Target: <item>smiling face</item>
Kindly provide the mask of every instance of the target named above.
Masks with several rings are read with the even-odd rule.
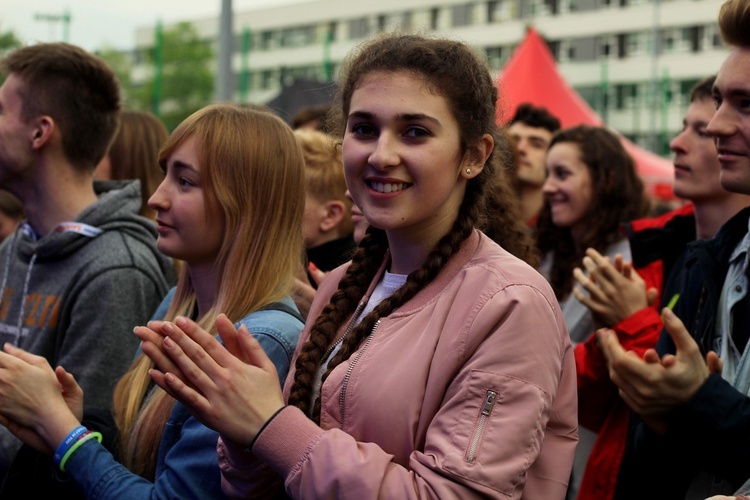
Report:
[[[750,194],[750,47],[734,48],[723,64],[716,78],[713,89],[716,111],[707,128],[708,133],[714,137],[721,167],[721,185],[729,191]]]
[[[372,226],[425,241],[435,241],[447,233],[455,220],[464,194],[467,178],[476,177],[484,163],[473,164],[462,155],[458,125],[444,98],[431,92],[420,79],[407,72],[374,72],[363,79],[352,95],[343,143],[343,156],[347,185],[354,201]]]
[[[570,142],[560,142],[555,144],[549,149],[547,157],[547,178],[543,186],[543,192],[550,205],[553,224],[557,226],[570,228],[574,234],[582,232],[585,227],[586,219],[592,199],[592,178],[588,167],[581,159],[581,151],[577,144]]]
[[[224,219],[218,203],[208,204],[205,191],[205,181],[202,177],[194,140],[192,135],[179,145],[167,160],[165,178],[148,201],[148,206],[157,212],[156,218],[158,235],[157,247],[164,254],[184,261],[191,266],[212,266],[223,242],[224,228]]]
[[[707,131],[707,126],[715,113],[715,106],[710,98],[694,100],[690,105],[683,120],[683,129],[670,143],[670,148],[674,153],[675,177],[673,187],[675,195],[681,198],[697,202],[725,198],[729,193],[721,186],[720,177],[720,166],[717,156],[717,152],[714,140]]]

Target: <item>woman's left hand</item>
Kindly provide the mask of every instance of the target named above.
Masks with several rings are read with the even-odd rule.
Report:
[[[179,317],[170,328],[161,330],[167,335],[162,342],[161,349],[154,349],[144,343],[143,350],[147,355],[165,353],[180,371],[185,381],[171,373],[154,370],[150,372],[155,383],[181,402],[204,424],[218,431],[226,438],[246,446],[250,444],[263,425],[283,406],[284,402],[275,366],[244,326],[238,331],[230,320],[224,315],[220,315],[216,323],[217,329],[226,348],[211,335],[188,318]]]

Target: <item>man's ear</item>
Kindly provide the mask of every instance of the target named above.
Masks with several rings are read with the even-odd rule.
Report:
[[[325,212],[325,217],[321,220],[319,228],[321,232],[326,233],[337,228],[341,222],[346,212],[345,204],[339,200],[330,200],[324,204]]]
[[[50,116],[44,115],[35,119],[31,131],[32,136],[31,141],[33,149],[39,149],[49,141],[56,127],[56,123]]]
[[[463,178],[468,179],[476,177],[483,169],[486,162],[494,148],[494,138],[489,134],[484,134],[475,145],[471,147],[467,150],[461,170],[459,173]]]

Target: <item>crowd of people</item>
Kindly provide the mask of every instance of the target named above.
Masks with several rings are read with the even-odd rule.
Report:
[[[68,43],[35,44],[15,50],[0,61],[5,78],[0,88],[0,266],[0,498],[402,498],[653,499],[748,500],[750,491],[750,292],[750,1],[725,0],[717,20],[728,54],[723,65],[693,88],[681,131],[672,142],[675,208],[659,215],[617,133],[603,126],[561,126],[561,119],[534,103],[521,104],[507,125],[495,121],[499,90],[482,58],[463,42],[421,35],[385,32],[364,42],[345,59],[333,105],[302,110],[289,125],[264,105],[208,103],[169,133],[154,114],[122,109],[115,74],[100,58]]]

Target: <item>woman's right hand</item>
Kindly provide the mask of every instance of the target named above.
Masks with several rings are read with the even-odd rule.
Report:
[[[246,446],[250,444],[263,425],[285,405],[275,366],[244,326],[238,331],[226,316],[220,315],[215,323],[224,345],[188,318],[177,318],[170,328],[162,330],[166,335],[158,352],[144,342],[143,350],[147,355],[166,356],[178,369],[179,376],[169,370],[152,370],[150,374],[155,383],[185,405],[197,419],[207,426],[220,432],[223,437]],[[153,361],[159,366],[164,362],[152,357]]]
[[[51,454],[74,427],[79,425],[83,412],[83,392],[72,375],[60,366],[53,370],[45,358],[31,354],[9,344],[5,344],[4,352],[0,352],[0,422],[24,442],[42,452]]]

